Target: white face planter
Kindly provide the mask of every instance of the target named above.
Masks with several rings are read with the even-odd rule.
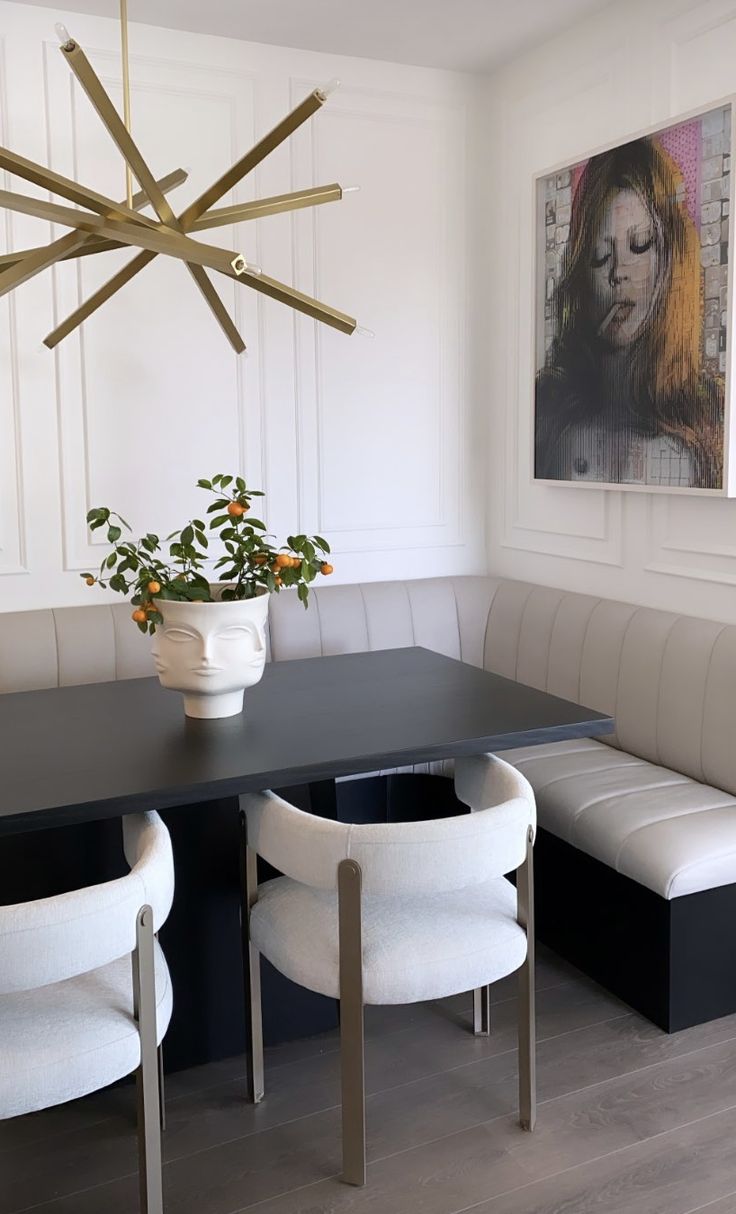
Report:
[[[152,650],[156,671],[163,686],[183,693],[186,716],[198,718],[220,718],[235,715],[242,711],[244,689],[257,683],[262,676],[266,657],[265,629],[270,595],[265,592],[255,598],[230,602],[194,603],[157,600],[156,604],[163,618],[153,637]]]

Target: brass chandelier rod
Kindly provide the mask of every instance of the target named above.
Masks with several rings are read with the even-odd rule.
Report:
[[[131,132],[131,98],[129,52],[127,0],[120,0],[121,45],[123,108],[123,118],[126,131]],[[130,165],[126,162],[125,170],[126,184],[126,194],[128,207],[132,207],[133,187],[133,179]]]
[[[213,210],[208,212],[193,224],[192,232],[203,231],[215,227],[253,220],[270,215],[322,204],[341,199],[343,188],[336,184],[322,187],[318,187]],[[64,254],[64,260],[110,251],[122,247],[122,242],[92,237],[85,237],[83,243],[76,249]],[[26,256],[38,252],[38,247],[0,256],[0,270],[13,265]],[[183,170],[178,170],[159,181],[160,188],[166,193],[185,180],[187,175]],[[133,196],[133,209],[148,205],[147,196],[141,191]]]

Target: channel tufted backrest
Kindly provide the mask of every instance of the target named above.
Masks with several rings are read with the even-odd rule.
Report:
[[[733,724],[736,719],[736,627],[551,588],[492,577],[464,576],[314,588],[307,612],[292,593],[273,597],[270,609],[270,652],[274,661],[418,644],[615,716],[618,732],[604,741],[736,795],[736,747],[733,742]],[[130,622],[127,603],[0,615],[0,692],[150,675],[149,641]]]
[[[736,747],[732,738],[736,711],[736,626],[501,578],[470,576],[316,589],[308,613],[289,596],[282,596],[272,605],[270,626],[273,657],[277,659],[419,644],[612,715],[618,731],[600,740],[736,795]]]
[[[130,621],[130,606],[123,602],[83,607],[48,609],[0,614],[0,693],[31,690],[151,675],[150,641]]]

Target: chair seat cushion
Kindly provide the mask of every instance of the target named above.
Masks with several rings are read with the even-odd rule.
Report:
[[[532,785],[536,796],[539,826],[664,897],[670,899],[736,882],[736,797],[597,741],[585,739],[506,751],[502,757],[523,772]]]
[[[368,1004],[402,1004],[444,997],[493,982],[521,967],[526,957],[526,934],[516,921],[516,890],[504,878],[454,893],[416,897],[364,896],[362,900],[364,1002]],[[284,876],[262,884],[251,917],[252,942],[276,968],[299,985],[331,997],[339,997],[337,894],[304,886]]]
[[[95,971],[38,989],[0,996],[0,1118],[9,1118],[69,1101],[101,1088],[137,1070],[140,1060],[139,1036],[133,1016],[132,973],[131,956],[126,956]],[[156,990],[158,1041],[164,1037],[171,1016],[173,992],[164,955],[156,942]]]

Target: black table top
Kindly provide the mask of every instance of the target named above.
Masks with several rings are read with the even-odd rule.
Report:
[[[156,679],[137,679],[0,695],[0,833],[10,833],[208,800],[271,787],[281,787],[418,762],[612,732],[612,718],[419,647],[269,663],[261,683],[245,692],[245,712],[235,717],[212,721],[186,719],[180,694],[162,688]]]

